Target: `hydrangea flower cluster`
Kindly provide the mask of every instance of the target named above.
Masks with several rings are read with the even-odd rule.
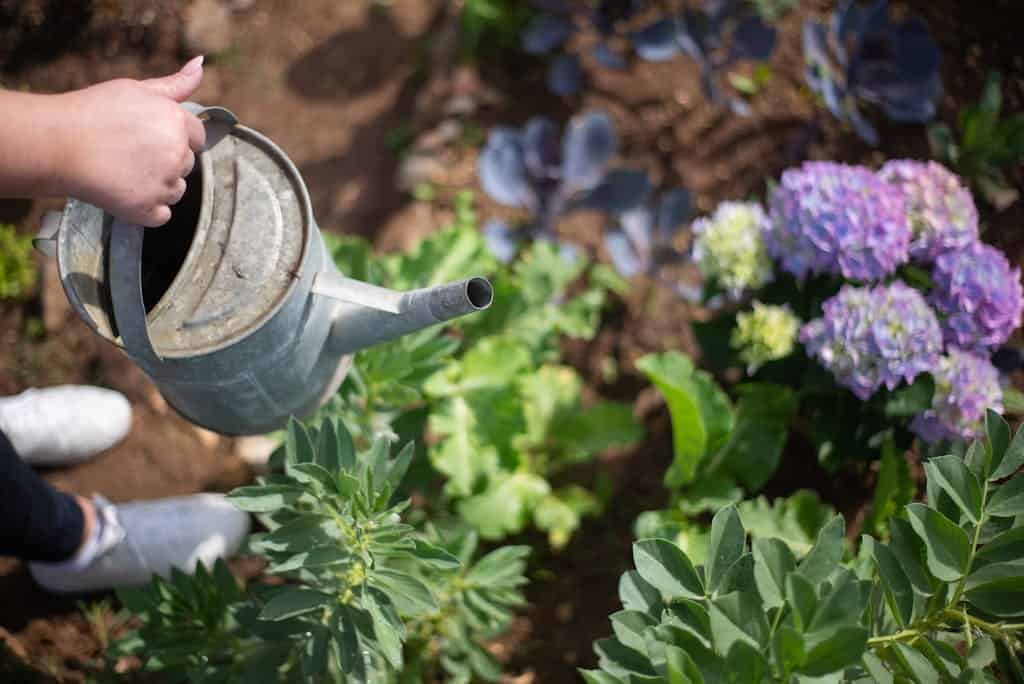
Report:
[[[904,195],[900,187],[886,182],[868,168],[831,162],[807,162],[799,168],[785,171],[770,200],[770,226],[765,235],[768,252],[781,262],[784,269],[800,279],[811,273],[828,273],[859,281],[875,281],[887,276],[908,259],[911,234]]]
[[[971,440],[981,435],[983,428],[983,421],[986,408],[1002,411],[1002,392],[999,382],[999,374],[987,357],[952,348],[946,356],[942,357],[933,373],[935,384],[932,409],[916,416],[909,427],[926,442],[933,443],[943,440]]]
[[[966,248],[942,254],[936,259],[932,274],[935,287],[931,294],[931,302],[944,317],[943,328],[947,342],[958,347],[982,352],[1005,342],[1020,324],[1024,302],[1019,268],[1013,270],[1003,254],[996,248],[977,242]]]
[[[971,194],[954,174],[937,162],[922,162],[911,160],[893,160],[884,164],[877,174],[882,180],[900,187],[904,194],[912,235],[910,246],[910,258],[930,262],[943,252],[964,248],[978,240],[978,213]]]
[[[715,210],[712,216],[698,219],[691,224],[694,237],[694,258],[705,278],[714,279],[732,298],[737,298],[743,290],[759,288],[769,282],[773,278],[772,262],[762,238],[768,218],[760,204],[749,202],[722,202]]]
[[[800,325],[800,321],[787,306],[768,305],[754,300],[752,310],[737,314],[736,326],[731,335],[731,346],[738,351],[740,359],[747,364],[749,373],[753,373],[765,363],[786,357],[793,351]]]
[[[865,287],[843,286],[838,294],[823,303],[824,316],[806,324],[799,333],[809,355],[816,357],[822,365],[832,372],[838,383],[848,388],[861,400],[865,400],[883,385],[892,390],[902,381],[911,382],[919,373],[933,371],[942,352],[942,334],[936,316],[921,294],[899,280],[887,285]]]

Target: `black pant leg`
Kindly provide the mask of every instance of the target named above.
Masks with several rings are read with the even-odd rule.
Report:
[[[27,561],[57,562],[69,559],[81,544],[84,527],[84,517],[80,506],[73,497],[54,488],[22,461],[5,435],[0,430],[0,556],[14,556]]]

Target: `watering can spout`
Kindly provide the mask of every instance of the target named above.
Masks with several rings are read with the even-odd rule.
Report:
[[[493,300],[493,287],[486,278],[476,277],[433,287],[400,292],[344,277],[332,269],[318,274],[312,288],[313,293],[337,300],[339,304],[333,321],[331,334],[327,343],[333,353],[346,354],[478,311],[488,308]]]

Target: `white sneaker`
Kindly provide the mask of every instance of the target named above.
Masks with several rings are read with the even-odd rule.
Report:
[[[29,563],[29,571],[38,584],[53,593],[76,593],[141,586],[151,581],[153,574],[168,577],[173,566],[190,574],[199,561],[211,568],[216,560],[236,552],[248,534],[250,523],[248,514],[235,508],[221,495],[211,494],[196,495],[114,505],[97,494],[93,498],[97,513],[97,530],[74,558],[60,563]]]
[[[49,466],[82,462],[113,446],[126,436],[131,427],[132,413],[130,404],[124,396],[112,390],[88,386],[66,385],[41,389],[30,389],[18,395],[0,398],[0,427],[24,461],[32,465]]]

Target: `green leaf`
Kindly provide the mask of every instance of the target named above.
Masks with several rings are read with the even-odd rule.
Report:
[[[693,480],[700,462],[723,445],[732,429],[732,408],[727,398],[706,373],[695,370],[691,360],[675,351],[662,354],[642,356],[637,362],[637,367],[649,377],[665,398],[672,421],[674,458],[672,467],[666,477],[666,483],[676,488]]]
[[[804,632],[809,630],[817,608],[817,595],[814,585],[799,573],[791,573],[786,578],[786,598],[792,609],[793,613],[794,623],[798,631]]]
[[[388,596],[377,589],[371,588],[366,592],[364,604],[372,619],[374,631],[381,652],[392,667],[400,670],[402,666],[402,640],[405,636],[405,626]]]
[[[980,548],[976,555],[977,560],[991,563],[1009,561],[1024,558],[1024,526],[1019,526],[1005,531]]]
[[[704,589],[700,579],[686,555],[676,546],[667,540],[659,539],[644,539],[633,544],[633,555],[636,568],[641,577],[657,589],[668,599],[682,598],[701,598],[704,594]]]
[[[319,427],[319,432],[317,436],[317,446],[314,461],[332,475],[338,472],[341,463],[340,459],[341,447],[337,432],[339,422],[337,418],[332,417],[322,421]]]
[[[677,646],[665,644],[665,665],[668,684],[704,684],[704,678],[696,664],[684,649]]]
[[[359,647],[358,633],[354,617],[354,610],[346,606],[335,612],[331,625],[333,638],[330,645],[337,661],[339,669],[357,681],[366,681],[366,664]]]
[[[796,560],[789,548],[785,543],[778,539],[758,539],[753,541],[754,573],[756,584],[765,608],[768,609],[781,607],[785,599],[786,577],[796,568]]]
[[[622,684],[623,680],[600,670],[581,670],[577,670],[587,684]]]
[[[985,636],[976,639],[967,656],[967,661],[970,666],[979,669],[988,667],[995,661],[996,655],[994,644],[990,637]]]
[[[939,673],[930,662],[927,657],[920,652],[900,642],[896,642],[893,646],[898,660],[914,678],[915,682],[940,682]]]
[[[626,646],[613,637],[595,641],[594,649],[598,656],[601,667],[616,676],[626,677],[633,673],[655,677],[656,673],[652,667],[649,659],[644,654]]]
[[[227,496],[228,500],[238,508],[244,511],[254,513],[266,513],[293,506],[304,492],[301,488],[285,485],[254,485],[239,487],[231,491]]]
[[[990,498],[986,507],[986,513],[993,516],[1012,517],[1024,513],[1024,477],[1018,476],[1009,480],[999,487]]]
[[[310,681],[314,681],[327,671],[328,663],[328,630],[321,626],[315,626],[308,631],[308,636],[302,646],[302,658],[301,663],[303,677]]]
[[[705,512],[717,511],[731,504],[740,502],[743,497],[743,489],[730,477],[716,473],[701,473],[698,477],[686,490],[679,493],[675,501],[675,505],[682,514],[689,516],[695,516]]]
[[[760,648],[743,641],[736,641],[731,646],[726,654],[726,661],[728,665],[725,681],[734,684],[746,684],[750,682],[763,682],[770,668]]]
[[[1019,444],[1018,455],[1009,453],[1008,447],[1011,442],[1009,425],[999,414],[991,409],[986,409],[985,422],[986,434],[988,438],[987,446],[989,451],[992,471],[991,480],[1000,479],[1010,474],[1020,466],[1020,461],[1014,466],[1014,461],[1019,458],[1024,462],[1024,444]],[[1007,461],[1008,456],[1012,457]]]
[[[408,574],[399,571],[382,568],[375,568],[367,574],[370,585],[382,591],[390,597],[401,614],[411,616],[438,610],[437,604],[429,588],[418,579]]]
[[[879,684],[894,684],[895,680],[891,672],[885,666],[881,659],[872,652],[865,652],[862,661],[865,668],[870,676]]]
[[[883,586],[894,609],[895,616],[900,626],[904,627],[911,622],[913,614],[914,597],[913,588],[898,560],[889,547],[865,535],[862,539],[862,543],[874,559],[877,570]]]
[[[838,566],[845,550],[845,521],[841,515],[837,515],[820,531],[815,544],[798,566],[798,572],[813,584],[821,582],[828,578]]]
[[[748,535],[753,539],[775,537],[783,540],[797,557],[805,555],[811,550],[819,533],[835,514],[832,507],[822,503],[817,494],[809,490],[800,490],[784,498],[780,497],[770,503],[764,496],[742,501],[736,506]]]
[[[774,636],[774,652],[776,661],[783,672],[788,673],[795,671],[803,665],[807,656],[803,636],[791,627],[783,623],[777,629]]]
[[[644,613],[637,611],[624,610],[613,614],[609,618],[612,624],[613,631],[617,639],[626,646],[640,652],[645,652],[645,631],[649,628],[657,625],[658,621]]]
[[[525,569],[525,559],[529,554],[531,549],[527,546],[504,546],[483,556],[467,573],[465,577],[466,584],[484,587],[514,587],[519,586],[525,582],[522,576]]]
[[[983,505],[981,487],[976,477],[968,468],[961,458],[951,455],[946,455],[932,459],[923,465],[929,480],[935,481],[952,499],[971,522],[978,523],[981,518]]]
[[[867,643],[868,631],[859,626],[841,626],[825,639],[819,642],[808,652],[804,663],[800,670],[803,674],[814,676],[822,676],[842,670],[857,663],[864,654]]]
[[[317,463],[306,462],[296,464],[286,463],[286,474],[290,477],[304,485],[311,485],[320,492],[336,493],[336,480],[329,472]]]
[[[730,505],[717,513],[713,518],[705,568],[707,580],[706,585],[706,592],[711,593],[718,589],[726,573],[745,551],[745,534],[743,526],[735,507]]]
[[[629,570],[620,577],[618,588],[618,595],[625,609],[657,614],[658,610],[662,604],[662,598],[660,592],[645,580],[634,570]]]
[[[888,520],[901,511],[904,506],[912,501],[915,493],[915,485],[911,477],[909,465],[903,454],[897,451],[891,439],[886,439],[883,445],[878,479],[873,496],[870,513],[865,525],[865,530],[877,535],[882,533],[887,527]]]
[[[1019,560],[986,566],[968,576],[965,595],[968,602],[980,610],[1000,618],[1010,618],[1024,616],[1024,560]]]
[[[330,607],[333,600],[330,595],[306,588],[286,588],[274,594],[260,612],[259,618],[265,620],[278,621]]]
[[[883,409],[886,416],[891,417],[911,417],[930,409],[935,389],[934,380],[930,374],[924,373],[917,377],[911,385],[894,391],[886,402]]]
[[[287,427],[285,444],[288,464],[312,463],[315,459],[315,450],[309,432],[305,426],[294,418],[290,418]]]
[[[709,614],[713,641],[717,652],[728,653],[736,642],[742,642],[760,650],[765,644],[769,629],[765,615],[756,596],[743,592],[736,592],[713,599],[709,608]]]
[[[988,480],[998,480],[1013,475],[1024,463],[1024,430],[1018,430],[1010,444],[1002,454],[1001,460],[995,461],[995,449],[991,450],[992,456],[992,474],[988,476]],[[992,430],[997,433],[1001,434],[1002,426],[1006,425],[1006,421],[999,418]],[[986,421],[988,416],[986,413]]]
[[[714,463],[721,463],[724,468],[745,485],[748,491],[757,491],[774,475],[788,437],[788,425],[798,406],[796,394],[790,387],[768,383],[745,383],[735,388],[740,397],[737,403],[735,425],[725,446],[714,458]]]
[[[934,591],[933,580],[926,567],[926,554],[924,544],[907,521],[901,518],[895,518],[890,521],[890,548],[915,590],[923,595],[931,595]]]
[[[445,570],[455,569],[461,566],[457,558],[444,549],[420,538],[413,538],[414,547],[410,553],[424,563],[436,569]]]
[[[935,577],[943,581],[952,582],[961,578],[967,572],[970,554],[970,542],[965,532],[954,523],[937,511],[919,503],[912,503],[906,507],[909,523],[925,545],[927,567]]]
[[[544,478],[528,472],[517,472],[500,479],[494,478],[490,487],[479,494],[462,500],[457,506],[460,515],[478,530],[484,539],[499,539],[507,534],[520,532],[530,519],[534,510],[550,492],[550,486]]]

